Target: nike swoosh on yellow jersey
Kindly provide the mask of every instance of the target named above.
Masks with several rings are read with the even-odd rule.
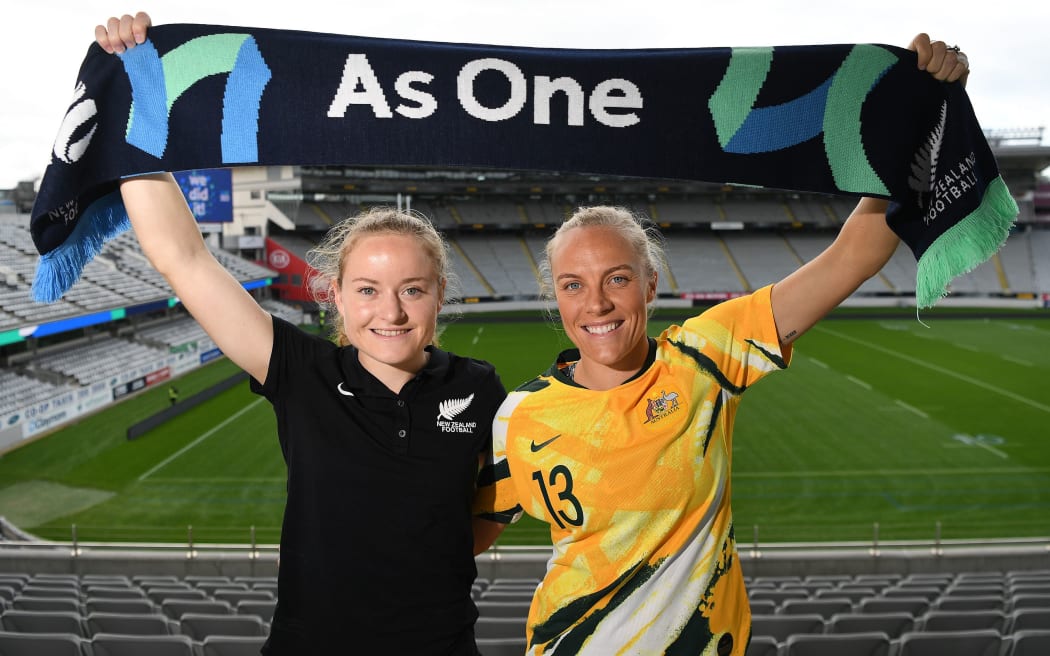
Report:
[[[530,449],[532,452],[536,452],[548,445],[557,439],[562,435],[558,434],[553,437],[549,439],[538,444],[534,441],[531,441],[530,445]]]

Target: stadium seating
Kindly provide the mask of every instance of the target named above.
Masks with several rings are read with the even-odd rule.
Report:
[[[479,617],[475,626],[475,634],[477,638],[492,638],[496,639],[505,638],[517,638],[525,635],[526,617]]]
[[[221,588],[214,590],[210,595],[217,600],[225,601],[235,606],[242,601],[266,601],[274,599],[274,595],[270,591],[260,590],[241,590]]]
[[[947,632],[928,633],[924,632],[911,632],[903,634],[900,639],[896,656],[998,656],[1002,647],[1003,640],[1000,634],[992,629],[978,629]]]
[[[966,595],[952,594],[950,590],[944,597],[939,598],[935,604],[937,610],[951,611],[982,610],[1004,610],[1004,599],[1001,592],[994,595]]]
[[[1001,631],[1007,619],[1001,610],[975,610],[959,611],[931,610],[922,617],[922,630],[928,632],[965,630],[970,629],[982,629],[987,628]]]
[[[7,656],[84,656],[85,651],[83,646],[87,641],[77,635],[69,634],[48,634],[16,633],[4,631],[0,631],[0,654]]]
[[[1029,629],[1012,633],[1009,649],[1003,656],[1044,656],[1050,653],[1050,629]]]
[[[781,652],[782,656],[887,656],[891,653],[892,643],[886,634],[879,632],[872,633],[826,634],[798,634],[789,636],[784,643],[784,648]]]
[[[181,620],[182,616],[188,613],[201,614],[224,615],[232,614],[233,610],[229,602],[206,599],[165,599],[161,605],[161,610],[167,616],[176,620]]]
[[[810,596],[808,592],[804,590],[795,588],[797,589],[778,589],[774,590],[764,589],[757,589],[750,594],[750,598],[757,600],[770,600],[779,605],[788,600],[794,599],[797,600],[807,600]]]
[[[267,635],[267,627],[261,619],[254,615],[222,615],[191,613],[183,613],[180,619],[180,625],[181,633],[199,641],[211,635],[235,636],[246,637]]]
[[[507,602],[522,601],[526,602],[531,601],[534,592],[530,590],[500,589],[488,589],[481,593],[481,601],[502,601]]]
[[[201,656],[258,656],[261,648],[265,641],[265,637],[259,636],[230,636],[212,635],[204,638],[201,642]]]
[[[980,581],[971,576],[947,574],[939,577],[841,578],[758,577],[747,580],[753,602],[752,638],[746,656],[1027,656],[1050,654],[1050,607],[1012,607],[1015,602],[1028,603],[1029,590],[1044,584],[1033,571],[1002,574]],[[61,601],[65,610],[39,610],[9,607],[0,609],[0,654],[8,656],[1,643],[9,639],[27,654],[86,654],[118,656],[135,653],[180,656],[239,656],[257,653],[268,632],[276,599],[272,596],[275,577],[245,577],[239,580],[218,577],[128,576],[122,581],[75,577],[62,579],[2,572],[0,579],[12,602]],[[504,599],[530,596],[539,579],[478,579],[474,585],[480,615],[474,631],[484,656],[524,653],[524,637],[529,601]],[[999,599],[999,609],[950,609],[955,601]],[[100,590],[122,590],[140,593],[137,598],[95,598]],[[854,600],[833,596],[838,591],[868,589],[867,596]],[[894,596],[901,592],[932,589],[940,591],[936,597]],[[902,610],[875,613],[875,601],[907,606]],[[39,597],[23,594],[41,589],[61,592],[61,597]],[[162,599],[158,606],[148,596],[171,593],[194,598]],[[266,599],[241,599],[232,604],[233,594],[253,593]],[[106,604],[135,604],[126,612],[115,612]],[[791,593],[779,596],[768,594],[777,591]],[[987,593],[1000,590],[999,598]]]
[[[115,634],[96,634],[91,638],[90,645],[93,656],[177,656],[196,656],[196,649],[194,641],[189,636],[179,635],[137,635]]]
[[[811,633],[824,633],[825,627],[824,617],[814,614],[806,615],[752,615],[752,636],[766,636],[771,637],[782,643],[791,635]]]
[[[1014,589],[1009,602],[1011,609],[1033,608],[1044,609],[1050,609],[1050,593],[1031,593],[1026,591]]]
[[[85,594],[92,598],[100,600],[104,599],[134,601],[148,601],[144,591],[138,588],[124,587],[98,586],[96,585],[87,588]]]
[[[260,618],[263,622],[271,622],[276,604],[276,599],[271,600],[246,600],[238,602],[236,606],[236,611],[238,615],[253,615]]]
[[[527,617],[530,605],[530,601],[502,601],[480,600],[476,602],[481,617]]]
[[[744,656],[778,656],[779,652],[780,644],[777,639],[771,636],[758,636],[752,635],[750,642]]]
[[[780,608],[780,612],[787,615],[812,614],[821,615],[826,621],[836,614],[848,612],[852,609],[852,602],[844,598],[839,599],[833,598],[814,599],[806,598],[802,599],[796,598],[791,598],[784,601]]]
[[[149,264],[143,256],[134,236],[129,231],[108,242],[98,257],[87,264],[80,279],[61,300],[51,304],[37,303],[31,300],[29,290],[34,276],[38,254],[29,233],[27,215],[0,219],[0,259],[4,264],[0,277],[0,330],[8,329],[102,310],[122,307],[169,298],[174,295],[167,283]],[[243,282],[277,276],[275,272],[224,251],[208,246],[214,254],[236,279]]]
[[[80,604],[79,600],[66,597],[28,597],[19,595],[15,597],[11,604],[12,608],[19,610],[42,611],[59,611],[80,612]]]
[[[140,599],[121,599],[101,598],[89,596],[84,599],[84,612],[88,614],[94,612],[136,614],[153,614],[159,610],[156,605],[144,598]]]
[[[867,586],[854,586],[847,584],[839,588],[825,589],[817,590],[814,596],[817,599],[831,598],[832,599],[848,599],[852,604],[856,604],[862,599],[875,597],[877,592],[875,587]]]
[[[1050,608],[1017,608],[1009,613],[1007,621],[1007,629],[1012,632],[1024,630],[1050,630]]]
[[[66,633],[83,637],[84,630],[80,614],[76,612],[64,611],[40,611],[11,609],[4,611],[0,618],[0,624],[4,631],[22,633]]]
[[[861,612],[873,612],[877,613],[892,612],[907,612],[917,616],[927,611],[930,605],[928,599],[924,597],[875,597],[863,599],[859,602],[858,607]]]
[[[523,635],[518,637],[496,638],[477,638],[476,642],[482,656],[520,656],[526,652],[527,643]]]
[[[136,635],[168,635],[177,633],[178,624],[161,614],[123,613],[93,612],[87,615],[84,620],[87,627],[88,636],[100,633],[110,633]]]
[[[826,632],[831,634],[880,632],[886,634],[889,638],[894,640],[904,633],[913,630],[917,619],[912,614],[903,612],[889,613],[858,613],[850,612],[833,615],[826,624]]]

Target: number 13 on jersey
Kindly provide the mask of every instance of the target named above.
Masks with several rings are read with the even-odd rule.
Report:
[[[584,514],[583,509],[578,499],[573,493],[573,481],[571,471],[564,465],[560,464],[553,467],[547,475],[538,470],[533,472],[532,477],[538,487],[551,518],[562,529],[566,529],[566,524],[576,527],[582,526],[584,521]]]

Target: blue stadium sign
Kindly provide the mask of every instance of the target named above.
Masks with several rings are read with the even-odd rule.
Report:
[[[232,222],[232,172],[228,169],[203,169],[175,172],[174,176],[183,193],[192,212],[198,222]]]

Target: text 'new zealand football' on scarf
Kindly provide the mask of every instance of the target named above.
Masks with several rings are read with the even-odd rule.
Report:
[[[1005,184],[961,83],[940,83],[915,66],[915,53],[894,46],[865,44],[731,48],[616,50],[547,49],[405,41],[241,27],[177,24],[150,28],[149,41],[116,58],[92,43],[80,70],[73,102],[60,128],[31,218],[31,233],[40,256],[32,293],[37,300],[53,302],[72,286],[105,241],[129,227],[117,186],[122,178],[153,172],[254,165],[339,165],[465,167],[556,171],[704,181],[892,200],[888,221],[918,260],[917,300],[920,307],[933,306],[953,279],[991,257],[1004,242],[1019,210]]]

